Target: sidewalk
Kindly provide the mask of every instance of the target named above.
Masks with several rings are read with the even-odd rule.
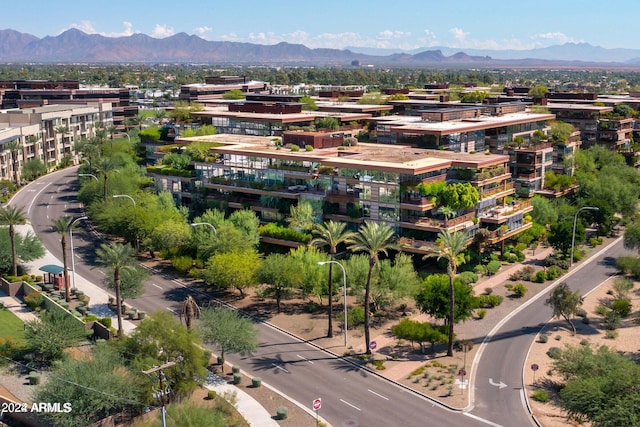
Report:
[[[252,426],[275,427],[279,425],[271,416],[265,408],[248,394],[223,379],[218,377],[219,380],[208,380],[204,387],[215,391],[222,396],[228,395],[235,396],[235,407],[244,419]],[[117,323],[116,315],[108,306],[108,298],[112,295],[100,287],[80,275],[76,274],[75,279],[76,288],[85,292],[90,298],[89,310],[98,317],[112,317],[114,326]],[[0,303],[25,322],[38,318],[18,299],[10,297],[0,292]],[[47,264],[63,265],[62,262],[45,249],[45,255],[40,258],[29,263],[22,264],[29,274],[41,275],[44,273],[38,269]],[[16,226],[16,232],[23,234],[34,231],[31,225],[27,224]],[[135,324],[129,320],[123,319],[123,327],[126,334],[135,329]]]

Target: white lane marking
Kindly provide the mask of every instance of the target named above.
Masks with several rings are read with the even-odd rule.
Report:
[[[368,391],[369,392],[379,397],[388,401],[389,399],[389,398],[371,390],[372,389],[367,389]]]
[[[495,423],[470,413],[466,412],[464,412],[463,415],[467,416],[476,420],[484,423],[494,427],[503,427],[502,425]]]
[[[97,271],[104,276],[106,276],[106,273],[100,270]]]
[[[340,399],[340,401],[349,406],[350,406],[355,409],[359,411],[361,411],[361,409],[350,403],[342,399]]]
[[[283,371],[286,373],[289,373],[289,371],[284,368],[283,368],[275,363],[272,363],[272,364],[274,367]]]
[[[30,211],[31,213],[31,208],[33,205],[33,204],[40,195],[51,183],[49,183],[43,187],[42,188],[41,190],[37,192],[35,196],[34,195],[32,200],[31,198],[31,203],[29,203],[29,207],[27,209],[27,216],[29,216]]]
[[[314,362],[300,355],[295,355],[299,358],[304,360],[305,361],[309,362],[310,364],[314,364]]]
[[[154,283],[151,283],[151,285],[152,285],[159,289],[163,289],[162,287]]]

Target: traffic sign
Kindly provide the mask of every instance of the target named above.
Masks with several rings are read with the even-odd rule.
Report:
[[[377,344],[376,341],[370,341],[369,346],[370,350],[375,350],[377,348]]]
[[[321,398],[316,398],[318,399],[314,399],[313,402],[312,406],[314,411],[319,411],[317,410],[321,409]]]
[[[534,371],[536,371],[540,368],[539,367],[538,365],[534,363],[534,364],[531,365],[531,369]]]
[[[466,370],[464,369],[460,369],[458,372],[459,375],[461,376],[465,376],[466,374]]]

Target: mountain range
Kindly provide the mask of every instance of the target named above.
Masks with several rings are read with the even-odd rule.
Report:
[[[405,52],[365,49],[355,47],[348,49],[311,49],[301,44],[281,43],[269,45],[223,41],[208,41],[197,36],[180,33],[160,39],[139,33],[122,37],[107,37],[95,34],[87,34],[77,29],[70,29],[56,36],[38,37],[10,29],[0,30],[0,62],[55,63],[183,63],[291,65],[363,65],[409,67],[433,66],[444,67],[608,67],[628,68],[640,66],[640,49],[607,49],[583,43],[578,44],[570,43],[532,50],[480,50],[466,49],[462,51],[444,47],[419,49]]]

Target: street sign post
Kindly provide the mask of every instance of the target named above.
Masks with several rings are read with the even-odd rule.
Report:
[[[462,391],[465,387],[464,377],[466,374],[466,370],[464,369],[460,369],[458,372],[458,373],[461,377],[460,385],[461,393],[462,395],[463,391]]]
[[[374,351],[377,347],[377,342],[375,341],[370,341],[369,346],[370,350]]]
[[[312,407],[315,412],[316,412],[316,425],[319,426],[319,409],[320,411],[322,405],[321,400],[321,398],[317,398],[313,400]]]
[[[539,366],[535,363],[531,365],[531,368],[533,372],[533,382],[535,383],[536,379],[535,381],[536,372],[539,368]]]

